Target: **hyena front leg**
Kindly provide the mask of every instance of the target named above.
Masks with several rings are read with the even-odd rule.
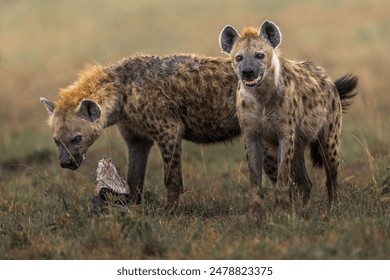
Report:
[[[162,129],[160,134],[156,138],[156,142],[160,150],[163,162],[164,168],[164,183],[166,187],[167,193],[167,198],[166,209],[172,209],[176,207],[178,203],[180,196],[183,192],[183,184],[181,162],[181,143],[183,135],[183,130],[182,125],[178,124],[172,124],[171,128]]]
[[[140,204],[143,191],[144,182],[149,152],[153,144],[154,143],[150,140],[133,136],[129,139],[127,139],[128,156],[127,171],[127,182],[129,186],[130,190],[131,203]]]
[[[260,136],[248,135],[244,134],[244,142],[245,146],[248,165],[250,180],[251,195],[252,199],[250,206],[250,211],[254,214],[258,214],[263,215],[265,211],[264,200],[264,193],[262,187],[262,171],[263,151],[260,140]]]
[[[292,183],[291,176],[291,165],[294,153],[294,132],[292,129],[286,136],[279,140],[278,153],[278,170],[277,181],[275,189],[275,194],[276,204],[286,210],[291,211],[291,197],[290,195]]]
[[[153,144],[153,141],[144,137],[137,136],[130,127],[123,124],[118,125],[119,130],[126,142],[127,148],[128,159],[127,164],[127,182],[129,186],[130,190],[130,202],[133,203],[140,204],[142,195],[146,169],[148,158],[149,153],[151,148]]]

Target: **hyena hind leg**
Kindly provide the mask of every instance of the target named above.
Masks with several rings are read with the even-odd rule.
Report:
[[[338,116],[333,123],[328,124],[324,133],[323,146],[325,146],[324,155],[325,166],[324,164],[327,179],[326,184],[328,195],[328,199],[330,206],[333,201],[337,200],[338,196],[338,183],[339,161],[339,155],[341,123],[341,116]]]
[[[323,167],[325,171],[326,175],[326,183],[328,198],[329,206],[337,199],[338,195],[338,182],[339,160],[340,133],[341,129],[341,118],[342,117],[338,116],[333,119],[334,121],[326,124],[319,134],[318,138],[311,145],[311,156],[314,166]]]
[[[304,151],[305,147],[296,147],[296,150],[294,156],[293,162],[292,169],[294,176],[293,175],[294,180],[298,187],[298,191],[303,201],[303,205],[307,205],[308,202],[310,198],[312,186],[312,183],[307,173],[306,165],[305,164]]]
[[[274,186],[276,186],[275,185],[277,181],[278,167],[277,152],[277,148],[269,145],[264,145],[263,154],[263,165],[264,171],[267,176]]]
[[[163,131],[155,137],[156,142],[160,150],[163,162],[164,168],[164,182],[167,192],[167,198],[166,209],[174,209],[178,204],[180,196],[183,192],[183,181],[182,177],[181,156],[181,145],[183,134],[183,130],[181,124],[176,125],[172,125],[170,129],[161,130],[159,131]]]

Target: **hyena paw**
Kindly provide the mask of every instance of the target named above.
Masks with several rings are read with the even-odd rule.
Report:
[[[251,216],[256,217],[263,219],[266,218],[266,207],[263,199],[259,197],[256,197],[250,204],[249,212]]]
[[[169,195],[167,201],[167,202],[164,208],[165,212],[172,213],[174,213],[177,209],[179,204],[180,196],[175,194],[176,195]]]

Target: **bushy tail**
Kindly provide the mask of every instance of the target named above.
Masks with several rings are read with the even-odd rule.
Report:
[[[335,81],[335,85],[339,94],[341,102],[342,107],[342,111],[345,112],[352,103],[352,98],[354,98],[357,94],[357,89],[356,89],[358,82],[358,77],[351,74],[343,76]]]
[[[314,167],[319,168],[323,167],[323,153],[321,145],[318,138],[317,139],[310,143],[310,156],[313,166]]]
[[[356,89],[358,82],[358,77],[351,74],[343,76],[335,81],[335,85],[339,94],[343,113],[346,112],[349,107],[352,103],[352,99],[357,95],[357,89]],[[318,138],[313,141],[310,145],[311,150],[310,152],[310,156],[314,167],[322,167],[324,163],[323,152],[321,144],[322,135],[319,135]]]

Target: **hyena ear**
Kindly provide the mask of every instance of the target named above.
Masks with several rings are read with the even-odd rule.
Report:
[[[224,28],[220,34],[219,39],[220,46],[223,52],[230,54],[230,53],[235,42],[240,36],[239,34],[233,26],[228,25],[224,27]]]
[[[94,101],[90,99],[83,99],[80,103],[76,111],[76,114],[80,117],[92,122],[94,122],[100,118],[101,114],[101,110],[99,105]]]
[[[46,107],[49,117],[51,117],[51,115],[52,115],[55,108],[55,103],[45,98],[40,98],[40,102]]]
[[[266,39],[272,46],[275,49],[279,46],[282,40],[282,36],[279,27],[271,21],[265,20],[262,24],[259,30],[259,36],[260,36]]]

